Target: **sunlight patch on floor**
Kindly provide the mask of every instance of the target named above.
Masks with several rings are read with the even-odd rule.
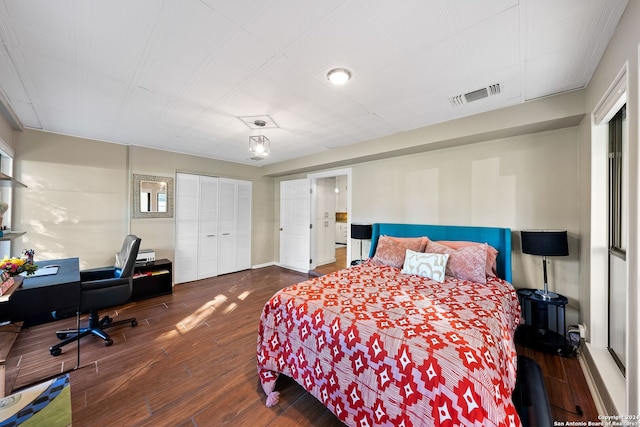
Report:
[[[234,311],[237,307],[238,306],[237,303],[232,303],[228,305],[223,311],[224,314],[228,314]]]
[[[206,302],[191,314],[180,321],[176,323],[176,328],[181,332],[188,332],[206,321],[210,314],[223,305],[228,299],[225,295],[218,294],[215,298]],[[162,336],[163,339],[171,339],[176,331],[169,331]]]

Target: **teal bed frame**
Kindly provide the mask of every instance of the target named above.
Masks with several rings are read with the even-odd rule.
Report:
[[[370,257],[374,256],[379,236],[384,235],[396,237],[420,237],[425,236],[432,240],[443,240],[470,241],[489,244],[499,251],[496,263],[496,271],[498,276],[511,283],[512,272],[511,257],[511,230],[507,228],[484,227],[408,224],[384,223],[375,223],[372,227],[372,236]]]

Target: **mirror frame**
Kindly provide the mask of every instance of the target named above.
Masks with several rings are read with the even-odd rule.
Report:
[[[174,214],[174,178],[172,177],[155,176],[149,175],[133,174],[132,187],[132,195],[133,199],[132,212],[132,218],[173,218]],[[163,182],[167,182],[167,212],[142,212],[140,209],[140,189],[141,181]]]

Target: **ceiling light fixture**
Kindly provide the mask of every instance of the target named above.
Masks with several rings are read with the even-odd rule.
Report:
[[[343,85],[351,79],[351,72],[345,68],[334,68],[327,73],[327,79],[332,83],[336,85]]]
[[[266,136],[259,134],[260,135],[250,136],[249,139],[249,148],[250,152],[257,156],[264,157],[268,156],[270,152],[270,140]],[[267,123],[263,120],[255,120],[254,124],[260,128],[264,127]]]

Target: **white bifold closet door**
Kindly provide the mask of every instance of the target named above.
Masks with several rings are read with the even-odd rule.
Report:
[[[252,187],[251,182],[247,181],[220,178],[220,232],[218,266],[218,275],[251,268],[251,199]]]
[[[174,276],[175,283],[181,283],[211,277],[217,275],[218,245],[218,178],[198,175],[178,173],[176,178],[175,211],[176,226]]]
[[[197,175],[177,174],[176,180],[175,203],[175,218],[176,222],[175,233],[174,282],[179,283],[195,280],[197,279],[197,267],[198,257],[193,255],[198,251],[197,243],[198,241],[199,219],[199,178]]]
[[[176,180],[176,206],[175,210],[176,222],[176,238],[174,272],[175,283],[181,283],[251,268],[251,182],[190,174],[178,173]]]
[[[251,260],[251,236],[252,214],[252,183],[249,181],[238,181],[237,194],[237,214],[236,218],[237,222],[236,231],[237,229],[236,260],[236,270],[242,270],[249,269],[252,267]]]
[[[218,193],[219,187],[219,183],[217,178],[205,176],[200,176],[199,224],[197,260],[197,279],[201,279],[216,276],[218,272],[219,212],[219,198]]]
[[[220,245],[219,268],[219,274],[224,274],[235,271],[236,257],[236,228],[237,206],[236,200],[237,192],[237,185],[234,181],[225,179],[220,179]]]

